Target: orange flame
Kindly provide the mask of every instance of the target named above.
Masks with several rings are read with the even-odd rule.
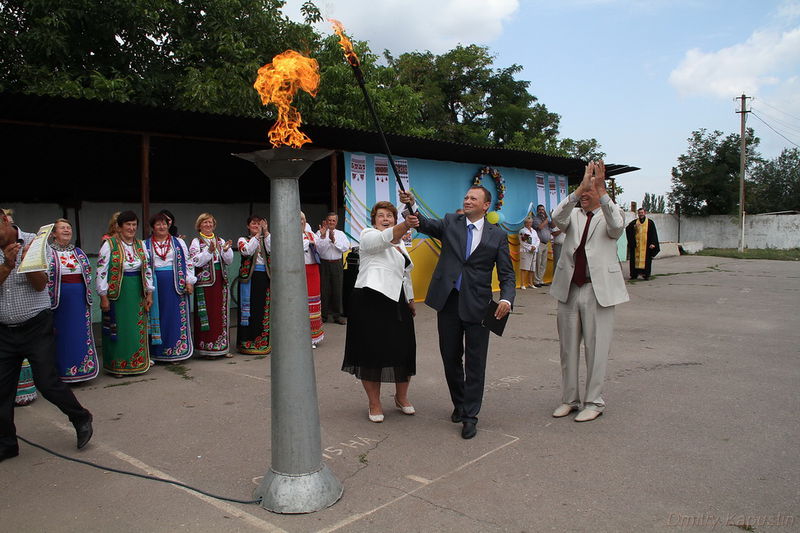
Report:
[[[291,105],[294,96],[298,89],[302,89],[312,96],[316,95],[319,82],[319,67],[316,60],[302,55],[292,50],[288,50],[272,58],[272,63],[265,65],[259,69],[257,79],[253,87],[259,92],[263,105],[274,103],[279,111],[277,120],[268,133],[268,137],[273,147],[284,145],[299,148],[306,143],[311,142],[310,138],[299,130],[302,120],[300,112]]]
[[[334,31],[340,38],[339,42],[344,52],[346,58],[351,65],[355,67],[360,66],[360,62],[358,57],[354,51],[352,43],[344,34],[344,28],[341,22],[335,19],[328,19],[331,24],[332,24]]]

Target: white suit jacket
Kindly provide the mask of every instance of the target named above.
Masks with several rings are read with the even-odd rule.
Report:
[[[613,306],[629,300],[617,253],[617,241],[624,231],[624,217],[622,209],[613,202],[607,194],[601,198],[601,211],[591,219],[585,249],[591,284],[598,302],[603,307]],[[556,226],[564,231],[566,235],[550,292],[551,295],[561,302],[567,301],[574,270],[574,254],[580,242],[587,218],[581,207],[575,208],[578,198],[573,192],[557,206],[552,215]]]
[[[360,233],[359,264],[359,271],[354,287],[359,288],[368,287],[381,293],[394,301],[398,301],[402,288],[407,302],[414,297],[410,274],[413,267],[413,263],[403,244],[397,245],[400,253],[391,242],[393,238],[393,228],[379,230],[369,226]],[[408,258],[409,264],[406,268],[404,258]]]

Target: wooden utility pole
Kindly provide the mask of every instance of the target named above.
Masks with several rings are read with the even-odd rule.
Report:
[[[741,115],[741,126],[740,139],[741,143],[740,152],[740,173],[739,196],[739,217],[740,229],[739,252],[743,252],[745,239],[744,233],[745,219],[745,212],[744,207],[745,195],[744,186],[746,162],[746,115],[749,111],[746,110],[746,102],[747,98],[744,93],[736,100],[741,100],[741,108],[737,113]]]
[[[141,164],[140,171],[142,214],[142,220],[140,223],[141,233],[143,239],[147,237],[147,232],[149,227],[150,205],[150,134],[142,134],[141,139]]]

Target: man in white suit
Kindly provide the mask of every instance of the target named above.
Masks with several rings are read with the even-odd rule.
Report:
[[[615,305],[629,300],[617,254],[617,241],[624,231],[624,218],[622,210],[608,196],[605,185],[605,167],[602,161],[587,164],[583,180],[578,188],[557,206],[553,214],[553,222],[567,234],[549,293],[558,300],[557,325],[560,341],[560,353],[562,372],[562,403],[553,413],[553,417],[563,417],[581,408],[574,421],[583,422],[594,420],[602,414],[605,404],[601,396],[613,330]],[[581,339],[583,340],[587,367],[586,388],[582,404],[580,399],[578,375]]]

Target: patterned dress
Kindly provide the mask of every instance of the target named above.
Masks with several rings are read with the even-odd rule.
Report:
[[[238,240],[238,248],[241,254],[241,265],[239,271],[239,296],[237,342],[239,353],[250,355],[264,355],[270,353],[271,349],[270,340],[270,287],[269,256],[271,241],[269,234],[266,238],[256,237],[243,237]]]
[[[15,400],[14,402],[15,406],[24,406],[29,404],[38,398],[36,387],[33,381],[33,377],[30,365],[27,359],[24,359],[22,364]]]
[[[209,357],[217,357],[229,354],[229,284],[226,266],[233,261],[233,249],[223,251],[224,241],[216,236],[205,236],[201,235],[193,240],[189,249],[190,258],[194,266],[197,280],[194,293],[195,300],[194,327],[195,350],[198,355]],[[209,250],[210,242],[216,242],[214,252]]]
[[[154,271],[154,282],[153,305],[150,311],[149,338],[151,359],[160,362],[174,362],[187,359],[192,356],[194,349],[190,325],[190,304],[186,286],[195,284],[194,266],[189,259],[188,249],[183,241],[170,235],[165,241],[158,241],[151,238],[145,240],[145,246]]]
[[[51,246],[48,274],[48,287],[53,315],[56,343],[56,359],[59,375],[64,382],[78,382],[90,380],[96,377],[99,372],[98,356],[92,326],[91,307],[92,303],[91,286],[91,268],[88,257],[81,249],[72,245],[62,246],[54,242]]]
[[[316,243],[314,234],[309,231],[304,231],[303,236],[304,258],[306,273],[307,288],[309,311],[311,342],[314,347],[322,342],[324,338],[323,322],[321,312],[321,296],[320,283],[319,256],[316,250]]]
[[[104,242],[99,253],[97,281],[98,294],[107,296],[110,301],[110,310],[103,313],[103,341],[102,345],[104,370],[110,374],[118,376],[144,374],[150,366],[148,331],[149,319],[144,305],[146,293],[154,291],[153,276],[143,242],[135,239],[131,245],[118,238],[111,238]]]

